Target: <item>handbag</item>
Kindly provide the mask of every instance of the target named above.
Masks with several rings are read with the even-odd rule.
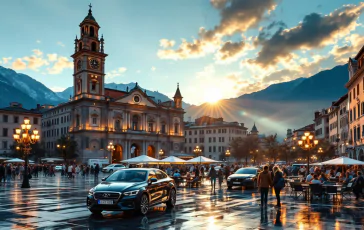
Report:
[[[279,188],[277,189],[281,189],[285,187],[285,181],[283,177],[281,177],[274,187]]]

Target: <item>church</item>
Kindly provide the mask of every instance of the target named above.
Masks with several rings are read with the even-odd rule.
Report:
[[[48,153],[54,155],[59,152],[57,142],[63,135],[77,142],[78,161],[84,163],[89,159],[104,158],[110,159],[110,163],[142,155],[158,158],[160,154],[169,155],[182,152],[184,148],[184,126],[183,119],[184,111],[182,107],[182,96],[178,84],[173,100],[162,102],[150,96],[136,83],[134,87],[124,91],[105,88],[104,82],[105,78],[105,62],[108,56],[105,52],[104,39],[99,33],[100,26],[92,14],[91,5],[88,14],[80,24],[80,36],[74,40],[74,52],[72,56],[74,64],[73,84],[74,88],[74,95],[67,103],[61,104],[44,112],[42,118],[42,140]],[[66,146],[64,151],[68,151]]]

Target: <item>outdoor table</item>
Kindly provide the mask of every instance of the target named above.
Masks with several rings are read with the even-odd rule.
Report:
[[[343,184],[322,184],[323,189],[326,189],[327,192],[327,187],[337,187],[337,194],[340,194],[341,190],[342,190]],[[333,201],[334,203],[334,199],[333,197]]]
[[[301,185],[304,191],[305,195],[304,199],[305,198],[306,201],[308,199],[310,190],[310,184],[306,183],[301,183]]]

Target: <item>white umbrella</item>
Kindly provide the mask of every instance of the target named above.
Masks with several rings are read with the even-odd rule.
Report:
[[[12,159],[4,161],[6,163],[24,163],[25,161],[21,159],[17,158],[13,158],[15,159]],[[30,160],[29,159],[29,163],[34,163],[34,161]]]
[[[206,164],[217,163],[219,162],[212,159],[202,156],[200,156],[195,158],[194,158],[187,161],[186,163],[195,163]]]
[[[64,159],[58,158],[42,158],[41,161],[45,161],[50,162],[50,161],[54,162],[59,161],[64,161]]]
[[[186,163],[186,160],[184,160],[174,156],[170,156],[160,161],[162,162],[174,164],[182,164]]]
[[[143,155],[133,158],[121,161],[121,162],[125,163],[134,164],[142,163],[149,164],[158,164],[161,162],[157,159],[153,158],[146,155]],[[164,163],[163,161],[162,163]]]
[[[364,165],[364,163],[363,161],[359,161],[348,157],[343,156],[338,158],[337,158],[323,162],[319,163],[322,165]]]

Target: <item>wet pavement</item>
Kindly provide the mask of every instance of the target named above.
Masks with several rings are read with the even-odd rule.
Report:
[[[357,202],[352,199],[344,200],[342,204],[333,204],[328,202],[315,201],[308,203],[302,199],[296,200],[283,193],[281,211],[274,209],[275,197],[270,194],[268,208],[262,210],[259,205],[261,196],[254,190],[243,190],[239,188],[227,191],[225,187],[220,191],[216,191],[216,195],[211,194],[208,184],[198,189],[178,188],[177,205],[173,210],[166,209],[166,205],[160,205],[152,208],[146,216],[142,216],[135,214],[125,214],[121,212],[103,212],[103,216],[93,216],[87,209],[85,205],[86,196],[89,189],[99,182],[91,178],[83,178],[79,177],[73,180],[61,177],[58,173],[57,177],[47,178],[42,177],[31,180],[32,189],[20,189],[21,182],[19,181],[0,186],[0,229],[103,229],[107,230],[118,229],[206,229],[210,230],[217,229],[345,229],[364,229],[364,202]]]

